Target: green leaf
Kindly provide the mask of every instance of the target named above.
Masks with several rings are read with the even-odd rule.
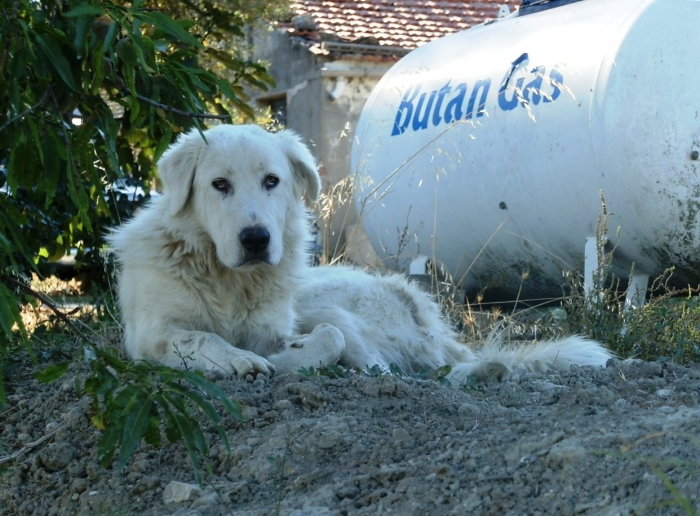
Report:
[[[22,138],[16,145],[14,152],[10,156],[7,166],[7,181],[9,186],[12,191],[16,191],[19,186],[31,186],[36,182],[38,165],[37,158],[33,143],[30,143],[26,138]]]
[[[117,357],[109,351],[101,349],[95,349],[97,356],[103,360],[108,365],[114,368],[118,372],[125,372],[134,364],[130,364],[123,360]]]
[[[76,57],[80,60],[83,58],[87,49],[87,43],[86,34],[92,17],[88,16],[81,16],[77,22],[75,28],[75,35],[73,41],[74,48],[76,49]]]
[[[0,234],[0,246],[5,250],[3,251],[9,255],[14,252],[14,247],[10,241],[1,233]]]
[[[116,54],[124,63],[123,67],[124,77],[127,87],[131,90],[132,94],[136,94],[135,72],[137,60],[137,51],[134,44],[130,39],[124,38],[117,43],[116,50]]]
[[[94,350],[100,360],[95,360],[92,362],[93,374],[86,379],[84,388],[86,393],[90,394],[95,397],[110,397],[111,393],[117,388],[119,381],[106,367],[104,357],[100,355],[99,350]]]
[[[204,436],[200,426],[198,422],[189,416],[184,408],[180,408],[177,412],[173,412],[172,416],[176,424],[184,443],[198,483],[202,483],[198,465],[198,456],[206,457],[208,450]],[[163,396],[173,405],[177,407],[181,403],[167,395]]]
[[[108,31],[103,42],[102,49],[102,53],[104,54],[110,49],[114,42],[116,38],[117,34],[118,25],[114,20],[110,24]]]
[[[11,57],[8,67],[8,75],[13,78],[13,82],[17,80],[17,84],[21,83],[27,73],[27,52],[23,49],[17,49]]]
[[[139,387],[131,382],[123,388],[117,395],[106,409],[111,414],[113,410],[121,418],[125,417],[124,410],[133,398],[139,394]]]
[[[203,79],[208,81],[214,77],[210,74],[205,72],[203,73],[193,69],[189,68],[184,68],[188,78],[195,87],[205,93],[209,94],[214,93],[214,89],[211,84],[207,84],[201,80]]]
[[[96,5],[88,4],[80,4],[64,14],[68,18],[81,16],[88,15],[93,15],[98,16],[104,13],[104,8],[100,6]]]
[[[35,144],[35,148],[38,155],[39,161],[43,163],[44,159],[43,150],[41,144],[42,139],[39,135],[39,131],[37,125],[32,117],[27,117],[26,121],[26,125],[31,134],[31,139]],[[25,172],[24,178],[27,182],[26,184],[33,186],[37,183],[40,171],[38,166],[31,170],[28,175]]]
[[[5,394],[3,376],[4,375],[0,374],[0,408],[1,408],[5,407],[7,403]]]
[[[98,460],[103,467],[108,467],[114,455],[121,433],[122,426],[120,424],[124,418],[118,418],[116,419],[110,419],[98,444],[97,453]]]
[[[120,470],[124,468],[126,464],[138,446],[146,431],[150,418],[153,401],[143,390],[136,393],[125,409],[127,413],[125,418],[122,436],[119,447],[118,461]]]
[[[55,381],[62,377],[66,372],[70,366],[70,362],[63,362],[65,363],[54,364],[45,368],[41,371],[35,373],[34,378],[43,383],[50,383]]]
[[[228,68],[234,70],[240,68],[240,61],[232,56],[229,52],[227,52],[211,47],[205,48],[205,53],[218,62],[222,64]]]
[[[152,402],[151,407],[151,413],[149,416],[146,428],[145,428],[143,437],[146,443],[155,447],[159,447],[161,444],[160,421],[160,416],[156,404]]]
[[[220,91],[226,95],[229,99],[233,100],[237,100],[239,98],[233,90],[228,82],[222,79],[217,81],[217,85]]]
[[[21,324],[22,323],[18,307],[19,303],[18,297],[2,283],[0,281],[0,326],[8,338],[12,336],[12,330],[15,323]]]
[[[130,114],[129,119],[132,126],[140,126],[139,115],[140,117],[140,104],[137,98],[133,97],[126,97],[121,101],[126,104],[125,108]]]
[[[27,221],[26,216],[19,212],[15,207],[8,203],[5,203],[4,209],[0,211],[0,217],[4,220],[4,226],[9,233],[10,240],[15,247],[19,250],[26,262],[33,264],[32,256],[26,245],[25,239],[19,231],[19,230]]]
[[[96,375],[91,375],[85,380],[83,388],[86,393],[97,397],[97,392],[99,388],[100,382]]]
[[[198,393],[175,382],[168,382],[167,387],[170,391],[188,398],[192,400],[206,415],[213,423],[218,424],[221,418],[211,403],[205,399]]]
[[[134,384],[130,384],[125,387],[114,397],[106,397],[105,401],[106,423],[106,427],[102,437],[99,442],[97,451],[98,459],[103,467],[107,467],[111,461],[116,450],[117,444],[124,441],[123,434],[125,431],[127,417],[133,416],[133,410],[139,400],[138,397],[142,393],[138,387]]]
[[[227,412],[237,419],[244,421],[246,420],[242,415],[240,405],[229,397],[218,385],[208,380],[199,374],[189,371],[183,371],[186,380],[199,387],[217,399],[223,405]]]
[[[61,163],[57,140],[57,136],[53,131],[42,138],[41,143],[43,150],[43,167],[44,173],[39,182],[39,189],[45,193],[45,208],[49,207],[55,196],[59,178]]]
[[[157,163],[160,158],[165,151],[169,146],[172,141],[173,132],[170,126],[166,126],[164,133],[161,137],[158,143],[153,157],[153,161]]]
[[[51,34],[45,34],[37,33],[36,36],[38,45],[44,53],[47,59],[66,85],[75,92],[79,91],[74,80],[70,66],[67,59],[60,46]]]
[[[191,34],[184,29],[181,25],[165,14],[158,12],[141,12],[137,13],[134,13],[134,17],[154,26],[158,29],[180,41],[196,47],[202,47],[201,43]]]
[[[95,113],[97,117],[97,125],[99,129],[99,135],[102,139],[107,155],[107,164],[111,171],[115,173],[119,171],[119,158],[117,152],[117,145],[119,130],[119,125],[115,119],[114,114],[109,107],[106,102],[103,101],[95,107]]]
[[[162,409],[165,416],[165,435],[169,443],[177,443],[182,437],[172,411],[168,400],[162,395],[158,393],[154,395],[154,399],[160,408]]]
[[[134,22],[134,30],[131,34],[134,45],[134,50],[136,51],[138,63],[145,73],[151,75],[156,73],[157,65],[155,61],[155,57],[152,50],[149,52],[149,46],[146,42],[151,40],[142,37],[140,30],[141,21],[137,19]]]
[[[76,167],[75,160],[69,159],[67,163],[68,166],[66,175],[68,179],[68,189],[70,197],[76,207],[81,221],[86,227],[88,232],[92,231],[92,226],[88,216],[87,211],[89,208],[89,201],[86,193],[84,189],[80,187],[80,177]]]

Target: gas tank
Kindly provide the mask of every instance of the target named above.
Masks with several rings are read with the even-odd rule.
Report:
[[[700,282],[700,88],[700,0],[581,0],[550,8],[526,7],[505,18],[431,42],[405,56],[383,77],[363,108],[355,134],[350,166],[356,178],[355,201],[360,219],[374,249],[388,266],[404,270],[417,255],[428,256],[468,289],[488,288],[529,297],[561,296],[562,271],[581,268],[586,240],[602,230],[614,251],[616,270],[623,276],[633,266],[638,273],[656,275],[675,265],[674,279],[683,284]]]

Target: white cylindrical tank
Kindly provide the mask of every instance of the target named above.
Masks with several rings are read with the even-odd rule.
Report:
[[[634,264],[636,272],[655,275],[675,264],[679,282],[700,282],[700,158],[700,0],[582,0],[535,12],[524,9],[508,17],[430,43],[405,56],[383,77],[363,109],[355,135],[351,166],[356,178],[355,202],[372,245],[389,266],[404,270],[416,255],[428,255],[469,288],[493,287],[532,296],[561,294],[562,271],[582,266],[586,239],[595,235],[601,207],[601,190],[608,208],[608,240],[617,246],[614,256],[622,274]]]

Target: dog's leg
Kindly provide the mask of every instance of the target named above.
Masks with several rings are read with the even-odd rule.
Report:
[[[503,381],[515,370],[543,373],[552,370],[569,370],[572,365],[604,367],[609,359],[614,355],[599,343],[579,336],[571,336],[559,340],[517,344],[503,344],[498,334],[492,334],[472,362],[455,364],[447,379],[459,386],[469,381],[469,377],[482,381]]]
[[[263,357],[249,351],[240,349],[235,347],[216,334],[206,332],[175,329],[160,337],[159,342],[154,348],[155,356],[149,357],[143,356],[134,358],[152,358],[170,367],[182,369],[193,369],[203,371],[217,371],[226,375],[235,374],[239,376],[258,373],[270,375],[275,372],[275,367]]]
[[[475,362],[473,363],[459,363],[454,365],[447,378],[453,386],[458,388],[464,385],[470,384],[473,381],[485,382],[489,383],[496,382],[500,382],[507,378],[512,372],[508,366],[500,362]]]
[[[283,350],[276,354],[269,356],[268,360],[273,364],[278,374],[293,372],[306,367],[321,367],[336,363],[345,349],[345,340],[340,330],[329,324],[322,323],[316,326],[310,334],[294,338],[286,339]]]

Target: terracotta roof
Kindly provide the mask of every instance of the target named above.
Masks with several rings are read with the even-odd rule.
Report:
[[[315,21],[322,39],[324,34],[332,34],[347,42],[370,39],[375,40],[381,45],[413,49],[435,39],[470,27],[498,17],[500,6],[507,4],[511,12],[520,4],[520,0],[493,0],[471,1],[445,0],[428,1],[422,0],[292,0],[291,4],[292,12],[296,15],[310,15]],[[298,34],[289,22],[279,27]]]

